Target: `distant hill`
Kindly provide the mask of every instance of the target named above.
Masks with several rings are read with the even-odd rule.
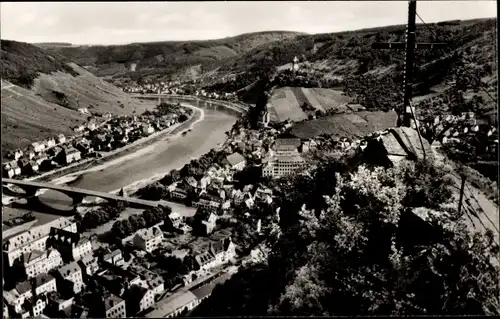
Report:
[[[5,40],[1,40],[1,54],[2,98],[1,105],[2,155],[18,147],[24,147],[35,141],[41,140],[59,133],[71,134],[71,127],[85,121],[86,117],[76,110],[80,108],[86,108],[96,116],[107,112],[114,114],[123,114],[130,113],[136,110],[145,110],[146,103],[131,98],[120,89],[98,78],[83,68],[73,63],[67,58],[56,53],[49,53],[38,47],[30,44]]]
[[[132,63],[137,63],[135,74],[184,75],[187,69],[198,65],[205,73],[224,63],[225,60],[235,57],[264,44],[294,38],[302,33],[283,31],[269,31],[244,34],[223,39],[199,41],[174,41],[139,43],[134,43],[126,45],[65,47],[56,45],[47,48],[52,52],[60,53],[80,65],[97,67],[99,76],[114,75],[131,75],[127,73]]]
[[[43,48],[60,47],[71,47],[74,45],[70,43],[58,42],[46,42],[44,43],[31,43],[34,45]]]

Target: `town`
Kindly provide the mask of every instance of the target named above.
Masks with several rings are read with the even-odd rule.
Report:
[[[109,219],[94,220],[98,211],[91,209],[74,217],[63,217],[12,236],[5,241],[3,248],[7,269],[14,275],[4,279],[6,305],[4,309],[4,316],[36,317],[40,315],[71,318],[84,316],[114,318],[129,316],[168,317],[187,313],[208,296],[215,285],[227,279],[238,266],[265,257],[265,250],[261,243],[270,218],[264,216],[260,218],[253,213],[258,206],[273,210],[273,191],[266,185],[265,180],[278,178],[303,171],[306,161],[302,156],[315,149],[318,144],[315,140],[302,141],[286,132],[287,125],[268,126],[261,131],[249,130],[237,122],[223,146],[185,165],[184,169],[171,171],[162,180],[138,190],[135,195],[152,200],[168,200],[196,208],[194,216],[184,216],[166,207],[144,211],[125,220],[111,220],[111,239],[102,240],[94,236],[87,237],[80,234],[91,231]],[[251,181],[239,175],[262,165],[262,173]],[[113,209],[115,215],[125,208]]]
[[[18,149],[8,154],[11,161],[3,164],[3,169],[2,173],[4,177],[21,179],[38,176],[42,173],[49,173],[61,168],[86,162],[118,150],[139,140],[152,135],[156,132],[160,132],[176,124],[186,121],[192,114],[192,109],[164,103],[160,103],[154,111],[147,111],[140,115],[120,116],[113,117],[109,112],[100,117],[94,116],[85,108],[78,110],[84,114],[89,114],[87,123],[74,127],[75,136],[67,137],[62,134],[44,141],[34,142],[25,150]]]
[[[491,17],[492,6],[480,3],[453,10],[451,4],[418,6],[416,0],[409,0],[407,6],[385,2],[349,6],[337,2],[261,4],[213,3],[70,4],[2,3],[1,67],[3,154],[2,239],[3,318],[129,318],[339,316],[500,314],[499,293],[498,180],[498,84],[494,60],[497,20]]]

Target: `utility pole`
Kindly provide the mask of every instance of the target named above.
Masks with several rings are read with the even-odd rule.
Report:
[[[458,208],[458,213],[460,214],[461,212],[463,199],[464,193],[464,191],[466,179],[465,175],[462,175],[462,179],[461,183],[460,194]]]
[[[409,0],[408,21],[406,35],[406,42],[372,43],[372,49],[396,49],[398,50],[405,49],[406,53],[405,60],[404,83],[404,95],[402,108],[398,111],[398,121],[397,126],[403,126],[410,127],[412,116],[412,114],[410,102],[412,98],[412,93],[414,57],[414,53],[415,49],[428,49],[444,47],[446,43],[416,43],[416,0]]]

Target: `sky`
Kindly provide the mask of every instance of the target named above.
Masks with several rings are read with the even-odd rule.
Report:
[[[283,30],[310,33],[327,33],[406,23],[408,5],[408,1],[309,1],[215,2],[150,2],[135,2],[1,2],[0,7],[1,14],[0,27],[0,37],[6,39],[32,43],[45,42],[66,42],[76,44],[123,44],[135,42],[217,39],[250,32]],[[426,23],[458,19],[462,20],[489,17],[496,17],[496,1],[472,1],[417,1],[417,11]]]

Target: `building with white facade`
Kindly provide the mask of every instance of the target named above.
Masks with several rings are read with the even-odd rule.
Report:
[[[56,280],[54,277],[46,273],[45,273],[37,275],[35,278],[32,279],[32,283],[35,293],[35,295],[38,295],[46,293],[53,291],[57,291]]]
[[[161,230],[156,226],[146,229],[138,230],[133,239],[133,242],[135,246],[150,253],[159,247],[159,246],[163,240],[163,234]]]
[[[73,282],[73,292],[78,293],[81,291],[84,284],[83,281],[82,271],[80,267],[77,262],[74,261],[61,267],[57,271],[60,280],[59,283],[61,284],[63,280],[67,280]],[[60,291],[63,289],[57,289]]]
[[[75,222],[65,217],[61,217],[42,225],[33,227],[30,230],[14,236],[6,240],[3,244],[3,253],[8,262],[9,266],[12,266],[15,261],[20,259],[23,254],[28,253],[34,250],[44,251],[47,250],[47,242],[51,228],[62,229],[67,231],[77,233],[77,226]]]
[[[49,246],[57,249],[61,254],[63,261],[68,262],[73,261],[77,261],[86,255],[92,253],[92,245],[89,239],[80,235],[80,233],[68,231],[61,229],[55,228],[51,228],[47,242]]]
[[[302,156],[298,155],[290,156],[286,156],[282,155],[280,156],[270,156],[267,163],[263,166],[263,176],[265,177],[278,178],[290,175],[292,175],[305,168],[306,162]]]
[[[228,164],[232,169],[239,170],[239,171],[243,170],[246,165],[246,160],[242,154],[236,152],[228,156],[227,156],[226,160]]]
[[[26,272],[28,278],[36,277],[37,275],[42,273],[46,273],[55,268],[61,266],[63,262],[60,254],[57,250],[50,248],[45,251],[34,250],[30,252],[23,255],[24,265]]]
[[[15,313],[19,314],[23,313],[23,305],[27,299],[33,296],[32,286],[30,282],[24,281],[25,282],[18,283],[15,288],[9,291],[3,291],[3,297],[6,303],[13,308]]]

